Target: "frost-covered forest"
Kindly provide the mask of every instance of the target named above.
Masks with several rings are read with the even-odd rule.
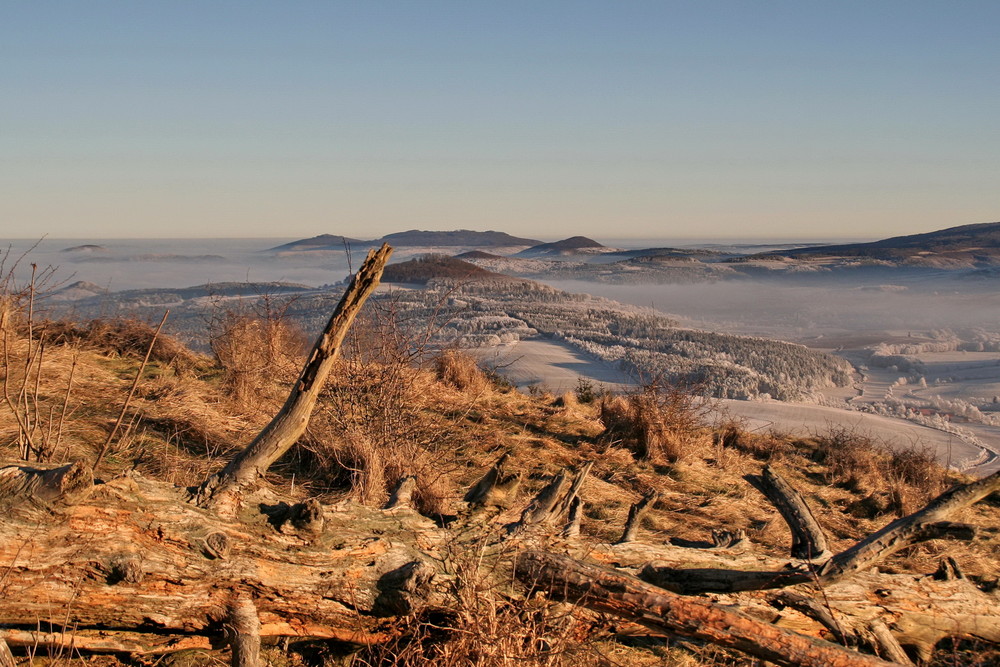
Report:
[[[400,316],[438,323],[431,338],[437,343],[476,346],[496,345],[536,336],[562,340],[594,357],[612,363],[639,379],[655,379],[695,386],[710,395],[723,398],[747,398],[770,397],[782,400],[799,400],[824,387],[843,386],[851,381],[852,367],[845,360],[791,343],[681,328],[676,321],[652,311],[586,295],[568,293],[527,281],[512,281],[501,286],[488,282],[463,283],[447,280],[431,280],[427,290],[401,290],[383,298]]]

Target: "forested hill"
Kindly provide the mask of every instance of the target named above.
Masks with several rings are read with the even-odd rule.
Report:
[[[802,399],[818,388],[849,383],[852,367],[842,359],[789,343],[679,328],[676,322],[656,312],[584,294],[572,294],[528,280],[494,273],[454,258],[430,256],[388,266],[383,281],[421,285],[420,289],[396,290],[376,295],[375,300],[392,300],[384,310],[419,330],[435,332],[432,343],[442,346],[492,346],[535,337],[565,342],[597,358],[616,365],[639,379],[659,376],[665,380],[695,385],[708,394],[725,398],[755,398],[767,395],[782,400]],[[225,284],[166,290],[143,290],[95,295],[73,300],[48,302],[51,309],[80,317],[116,314],[156,320],[170,307],[169,330],[200,349],[208,349],[209,327],[229,313],[265,312],[269,318],[278,313],[313,334],[321,328],[341,295],[341,289],[310,289],[303,286],[273,283],[267,284]]]
[[[873,242],[800,248],[791,250],[775,251],[764,255],[781,255],[787,257],[869,257],[879,259],[904,259],[916,256],[932,254],[963,255],[976,255],[985,257],[1000,258],[1000,222],[992,222],[959,226],[927,233],[894,237]]]
[[[572,294],[530,281],[509,283],[499,290],[492,282],[429,279],[426,290],[412,290],[394,296],[394,307],[409,319],[437,321],[436,339],[441,345],[489,346],[537,337],[563,341],[593,356],[616,365],[638,380],[658,377],[666,381],[699,387],[699,391],[716,397],[745,399],[769,396],[781,400],[803,399],[821,387],[848,385],[853,369],[845,360],[795,344],[761,338],[739,336],[680,328],[674,320],[655,312],[584,294]]]
[[[381,282],[394,283],[427,284],[430,280],[441,279],[466,280],[488,280],[519,281],[519,279],[511,278],[502,274],[492,272],[460,259],[444,255],[429,255],[386,266]]]

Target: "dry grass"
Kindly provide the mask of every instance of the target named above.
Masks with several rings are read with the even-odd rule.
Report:
[[[859,433],[839,432],[799,441],[772,434],[747,434],[735,422],[710,428],[704,418],[704,404],[688,396],[643,393],[582,404],[573,393],[559,398],[498,390],[464,359],[450,354],[425,371],[414,366],[413,339],[384,337],[376,324],[368,323],[347,353],[334,371],[306,437],[272,472],[275,483],[294,483],[299,493],[344,495],[374,506],[383,503],[399,476],[418,475],[417,505],[427,515],[456,513],[462,493],[506,450],[524,476],[524,500],[562,467],[591,459],[595,464],[584,488],[583,539],[607,541],[619,537],[630,504],[652,488],[661,494],[642,525],[642,541],[709,540],[713,528],[744,529],[759,552],[786,554],[791,536],[773,507],[742,478],[770,462],[804,494],[837,550],[886,523],[893,515],[918,507],[953,481],[925,452],[890,453]],[[726,654],[669,647],[661,638],[627,637],[587,615],[536,599],[518,600],[497,583],[497,572],[482,572],[475,552],[463,553],[455,546],[451,608],[405,620],[413,630],[403,642],[358,654],[354,664],[529,665],[738,665]],[[256,376],[259,409],[249,410],[231,397],[238,394],[225,370],[197,360],[191,369],[180,368],[168,352],[146,370],[127,420],[130,427],[109,455],[110,474],[132,467],[182,485],[198,481],[256,432],[279,405],[298,369]],[[64,402],[69,405],[55,460],[92,457],[115,417],[140,362],[133,347],[95,343],[90,339],[50,339],[37,381],[39,433],[53,431]],[[993,533],[970,545],[925,545],[900,553],[884,565],[889,570],[931,572],[946,548],[968,576],[988,579],[1000,571],[1000,538]],[[19,387],[29,343],[12,310],[5,377]],[[0,408],[0,447],[6,456],[15,456],[18,426],[10,410]],[[993,498],[966,511],[958,520],[994,526],[1000,499]],[[260,330],[241,324],[230,329],[232,347],[259,342]],[[296,346],[280,347],[290,369]],[[68,402],[64,399],[71,371],[75,378]]]
[[[246,313],[230,311],[225,313],[213,323],[210,344],[217,363],[223,371],[223,384],[230,396],[248,411],[260,410],[280,391],[281,382],[292,382],[301,366],[307,346],[305,335],[283,318],[269,319]]]
[[[491,385],[485,374],[479,367],[475,359],[470,355],[457,350],[445,350],[436,357],[434,364],[437,377],[443,383],[461,391],[472,394],[480,394],[487,390]]]
[[[600,418],[605,426],[604,440],[609,443],[620,443],[630,448],[641,458],[656,463],[674,463],[691,454],[694,441],[691,435],[701,431],[708,406],[693,394],[678,386],[661,386],[653,384],[625,396],[604,397],[600,402]]]

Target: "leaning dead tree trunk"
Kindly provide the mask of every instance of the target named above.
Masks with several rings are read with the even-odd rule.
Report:
[[[384,244],[380,249],[370,251],[365,261],[351,282],[311,352],[307,363],[282,408],[256,438],[231,461],[224,469],[208,478],[195,493],[195,501],[200,505],[213,504],[219,506],[231,505],[242,490],[255,484],[271,465],[291,447],[304,433],[321,390],[339,354],[341,345],[350,327],[365,301],[378,286],[384,268],[392,252],[391,246]]]

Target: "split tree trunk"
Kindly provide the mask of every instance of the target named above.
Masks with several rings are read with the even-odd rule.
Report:
[[[255,439],[222,470],[205,481],[197,491],[195,499],[198,504],[204,506],[211,504],[219,508],[235,505],[242,490],[253,486],[272,464],[286,452],[304,433],[319,395],[340,351],[340,347],[350,327],[363,304],[378,286],[384,268],[392,252],[391,246],[384,243],[380,249],[371,251],[350,284],[312,350],[300,376],[281,409]]]

